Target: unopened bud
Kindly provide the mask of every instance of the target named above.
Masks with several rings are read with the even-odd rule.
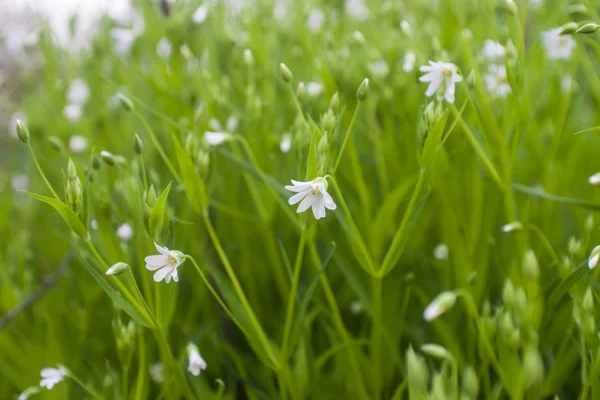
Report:
[[[285,82],[289,82],[293,79],[293,75],[289,68],[283,63],[280,63],[280,68],[282,76]]]
[[[561,26],[560,36],[561,35],[569,35],[573,33],[578,30],[578,24],[572,21],[569,22]]]
[[[330,108],[325,114],[323,117],[322,122],[322,126],[324,131],[327,132],[332,133],[335,128],[336,123],[336,119],[335,116],[331,110]]]
[[[296,92],[297,98],[298,96],[299,101],[301,101],[304,99],[305,93],[305,86],[304,82],[300,82],[298,85]]]
[[[585,293],[584,297],[583,298],[582,305],[584,310],[589,313],[593,313],[594,307],[593,293],[591,288],[588,288]]]
[[[517,16],[518,16],[518,9],[514,1],[512,0],[506,0],[506,5],[507,9],[512,15]]]
[[[134,105],[132,101],[126,96],[122,93],[118,93],[117,96],[120,102],[122,107],[127,111],[130,111],[134,110]]]
[[[502,227],[502,231],[506,233],[517,231],[519,231],[523,229],[523,227],[522,223],[518,221],[515,221],[505,225]]]
[[[600,186],[600,173],[596,173],[588,178],[588,182],[592,185],[596,186]]]
[[[252,68],[254,65],[254,58],[251,50],[249,49],[245,49],[243,55],[244,61],[248,68]]]
[[[476,83],[476,76],[474,70],[471,70],[467,77],[467,84],[469,88],[474,88]]]
[[[427,321],[431,321],[437,318],[444,313],[453,307],[456,301],[456,294],[451,291],[447,291],[441,293],[428,305],[423,314],[423,318]]]
[[[595,223],[593,214],[589,214],[587,218],[586,217],[585,228],[588,232],[592,232],[593,231],[595,227]]]
[[[361,32],[357,30],[358,31],[354,31],[352,35],[355,41],[358,43],[362,45],[366,44],[366,40],[364,36]]]
[[[112,155],[112,154],[105,150],[100,151],[100,155],[106,164],[111,165],[115,165],[115,156]]]
[[[510,279],[506,279],[503,287],[502,294],[503,303],[507,306],[514,306],[515,304],[516,299],[515,294],[515,289]]]
[[[600,246],[596,246],[592,251],[589,258],[588,262],[588,266],[590,269],[594,269],[598,263],[600,256]]]
[[[339,96],[338,92],[335,92],[330,100],[329,109],[333,111],[334,113],[338,111],[339,107]]]
[[[523,381],[527,389],[538,386],[542,383],[544,376],[544,368],[543,361],[537,350],[533,347],[530,346],[525,349],[523,357],[523,362],[522,371]]]
[[[153,185],[152,184],[148,190],[146,201],[149,206],[152,207],[156,204],[157,200],[157,195],[155,189]]]
[[[28,143],[30,138],[30,134],[25,124],[19,119],[17,119],[16,124],[18,138],[24,143],[26,144]]]
[[[400,28],[402,33],[409,39],[413,38],[412,37],[412,30],[410,25],[406,20],[402,20],[400,23]]]
[[[568,249],[569,253],[573,255],[577,255],[580,253],[581,249],[581,242],[574,237],[572,235],[569,240],[568,245]]]
[[[109,268],[105,273],[107,275],[118,275],[123,274],[129,267],[130,269],[129,265],[123,262],[118,262]]]
[[[425,360],[420,356],[415,353],[411,346],[408,347],[406,361],[407,359],[407,367],[408,375],[407,377],[410,388],[418,393],[426,393],[428,385],[428,369]]]
[[[98,170],[100,167],[101,166],[99,158],[95,155],[93,155],[91,159],[91,165],[93,169]]]
[[[433,357],[441,359],[451,360],[454,358],[451,354],[447,349],[442,346],[435,344],[425,344],[420,347],[421,351]]]
[[[525,254],[523,264],[523,269],[527,277],[533,280],[537,279],[540,273],[539,264],[534,252],[530,248]]]
[[[51,146],[54,150],[59,152],[63,150],[64,146],[64,145],[60,139],[55,136],[49,136],[48,138],[48,142],[49,140]]]
[[[139,155],[141,155],[143,151],[143,143],[141,139],[137,133],[134,134],[133,144],[133,148],[135,153]]]
[[[319,141],[317,148],[317,150],[321,153],[326,153],[329,147],[328,138],[328,136],[326,132],[321,138]]]
[[[364,101],[366,98],[368,94],[369,88],[369,79],[365,78],[359,87],[357,91],[357,97],[359,101]]]
[[[69,180],[76,180],[77,178],[77,171],[75,165],[72,160],[73,159],[69,159],[67,169],[67,176]]]
[[[479,382],[475,371],[473,367],[468,366],[464,369],[462,381],[462,386],[464,390],[471,399],[477,399],[479,392]]]
[[[521,313],[525,313],[525,312],[527,308],[527,298],[525,292],[523,288],[518,288],[515,292],[515,303],[514,305],[516,310]]]

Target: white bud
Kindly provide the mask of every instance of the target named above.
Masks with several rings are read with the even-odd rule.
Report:
[[[423,318],[427,321],[431,321],[437,318],[444,313],[453,307],[456,301],[456,294],[451,291],[447,291],[440,294],[428,305],[423,314]]]

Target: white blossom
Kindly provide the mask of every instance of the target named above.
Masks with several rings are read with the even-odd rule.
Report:
[[[447,260],[449,255],[449,250],[446,244],[442,243],[441,243],[436,246],[435,247],[433,251],[434,258],[438,260]]]
[[[498,42],[489,39],[484,42],[484,46],[482,50],[481,49],[481,54],[487,61],[492,62],[501,62],[506,55],[506,50],[504,46]]]
[[[555,28],[542,33],[542,41],[547,57],[551,59],[560,59],[565,60],[569,59],[576,44],[576,41],[569,35],[560,35],[561,28]]]
[[[307,20],[307,26],[310,31],[314,33],[320,31],[325,20],[325,14],[320,10],[313,10],[309,15],[308,19]]]
[[[324,89],[323,85],[317,82],[308,82],[306,85],[306,93],[312,97],[316,97],[322,93]]]
[[[227,121],[226,122],[226,129],[229,133],[233,133],[237,130],[239,123],[239,119],[235,116],[231,115],[233,116],[228,117]]]
[[[161,362],[157,362],[157,363],[152,364],[149,369],[151,377],[152,380],[156,383],[160,383],[164,382],[165,379],[164,374],[164,367],[162,363]]]
[[[517,221],[513,221],[513,222],[506,224],[502,227],[502,231],[505,233],[507,233],[520,230],[523,229],[523,226],[521,222]]]
[[[280,144],[280,151],[283,153],[288,153],[291,147],[292,141],[292,139],[291,134],[286,132],[282,136]]]
[[[71,83],[68,89],[67,94],[67,99],[69,103],[74,104],[84,104],[89,97],[90,91],[89,87],[87,83],[84,79],[80,78],[75,78]]]
[[[352,18],[361,21],[368,19],[369,15],[369,10],[366,5],[364,0],[345,0],[345,13]]]
[[[123,55],[129,53],[134,42],[136,37],[135,33],[131,29],[121,28],[113,28],[110,32],[111,37],[113,40],[113,47],[116,53]]]
[[[118,227],[117,232],[117,236],[123,240],[128,241],[133,237],[133,230],[130,224],[126,223],[124,223]]]
[[[48,389],[52,389],[56,385],[64,380],[68,372],[65,367],[59,366],[56,368],[45,368],[41,370],[41,376],[42,378],[40,382],[40,386]]]
[[[202,370],[204,370],[207,368],[207,364],[199,352],[196,346],[191,343],[188,347],[188,371],[194,376],[199,376]]]
[[[96,219],[94,219],[90,221],[90,225],[92,229],[97,230],[98,228],[98,223]]]
[[[63,108],[63,115],[72,123],[74,123],[80,120],[83,113],[83,108],[81,104],[69,104]]]
[[[305,211],[311,207],[314,215],[317,220],[325,217],[326,213],[325,209],[334,210],[336,209],[336,204],[334,203],[332,198],[327,192],[328,183],[326,179],[322,177],[319,177],[309,182],[302,182],[291,180],[293,185],[286,185],[285,189],[296,193],[288,201],[291,206],[299,202],[300,203],[297,209],[297,214]]]
[[[600,246],[596,246],[592,251],[590,254],[589,260],[588,261],[588,265],[589,269],[594,269],[597,265],[600,258]]]
[[[595,173],[597,174],[591,175],[588,179],[588,181],[591,185],[598,186],[600,185],[600,173]]]
[[[425,94],[428,98],[437,92],[440,99],[443,98],[450,103],[454,103],[455,97],[455,83],[462,81],[462,77],[458,74],[456,65],[450,63],[429,61],[429,66],[421,66],[420,71],[427,73],[418,79],[423,82],[430,82]]]
[[[403,70],[406,72],[411,72],[414,68],[414,67],[416,60],[416,56],[414,52],[412,51],[408,51],[405,55],[403,62]]]
[[[171,42],[165,37],[162,37],[157,44],[156,48],[156,52],[159,58],[165,60],[169,58],[171,56],[172,48]]]
[[[154,242],[156,248],[160,254],[148,256],[145,258],[146,266],[146,270],[153,271],[157,270],[153,277],[155,282],[159,282],[163,280],[170,284],[171,278],[177,283],[179,280],[177,269],[179,265],[185,261],[185,257],[180,251],[172,251],[165,247],[162,247],[155,243]]]
[[[456,293],[449,291],[440,293],[424,310],[423,317],[426,321],[431,321],[437,318],[447,311],[453,307],[456,301]]]
[[[75,153],[80,153],[86,151],[88,147],[88,140],[84,137],[78,135],[74,135],[70,137],[69,142],[69,149]]]
[[[379,59],[379,60],[373,62],[368,65],[369,69],[374,77],[383,78],[384,78],[388,75],[390,70],[388,65],[387,64],[383,59]]]
[[[202,5],[193,13],[192,17],[192,21],[197,24],[201,24],[206,21],[208,14],[208,8],[206,5]]]
[[[205,131],[204,136],[205,139],[208,145],[212,146],[216,146],[221,144],[225,141],[231,137],[230,133],[222,132]]]
[[[499,65],[490,65],[487,73],[484,77],[484,82],[487,90],[495,97],[502,98],[506,98],[507,95],[511,93],[511,88],[508,82],[507,75],[506,67],[503,63]]]
[[[12,187],[14,191],[24,191],[28,190],[29,186],[29,179],[26,175],[22,174],[16,174],[11,177],[11,187]]]

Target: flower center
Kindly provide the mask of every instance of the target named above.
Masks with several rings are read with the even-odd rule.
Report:
[[[446,78],[450,78],[452,75],[452,71],[448,69],[443,69],[441,72],[442,77]]]
[[[172,267],[175,267],[177,264],[177,259],[173,255],[169,255],[168,258],[168,265]]]
[[[317,189],[313,189],[311,192],[312,195],[314,196],[318,194],[319,192],[319,190]]]

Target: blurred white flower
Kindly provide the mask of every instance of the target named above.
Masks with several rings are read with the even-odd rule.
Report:
[[[306,85],[306,92],[309,96],[314,97],[318,96],[322,93],[324,89],[323,85],[317,82],[308,82]]]
[[[164,374],[164,367],[161,361],[156,363],[152,364],[149,369],[152,380],[156,383],[160,383],[164,382],[165,379]]]
[[[67,94],[67,99],[69,103],[74,104],[82,104],[86,102],[89,96],[90,92],[89,86],[85,80],[81,78],[75,78],[71,83],[68,89]]]
[[[406,72],[411,72],[414,68],[414,67],[416,60],[416,56],[414,52],[412,51],[408,51],[405,55],[403,62],[403,70]]]
[[[400,28],[403,33],[407,38],[411,39],[412,37],[412,30],[410,25],[408,21],[404,20],[403,19],[400,23]]]
[[[507,233],[520,230],[523,229],[523,226],[521,222],[519,221],[513,221],[513,222],[506,224],[502,227],[502,231],[505,233]]]
[[[447,311],[453,307],[456,301],[456,294],[451,291],[447,291],[439,294],[425,309],[423,314],[423,318],[427,321],[431,321],[437,318]]]
[[[358,315],[362,313],[363,310],[363,306],[360,300],[356,300],[351,303],[349,308],[350,312],[354,315]]]
[[[122,55],[129,53],[134,42],[136,37],[135,33],[131,29],[119,28],[113,28],[110,32],[111,37],[113,40],[113,45],[115,52]]]
[[[191,343],[188,347],[188,371],[194,376],[199,376],[202,370],[204,370],[208,367],[204,359],[203,359],[196,346]]]
[[[600,185],[600,173],[596,173],[588,178],[588,181],[591,185],[598,186]]]
[[[205,139],[208,145],[212,146],[216,146],[221,144],[232,136],[228,133],[224,132],[219,132],[205,131],[204,136]]]
[[[380,78],[384,78],[388,75],[390,70],[388,65],[387,64],[383,59],[379,59],[379,60],[373,62],[368,65],[369,69],[374,77]]]
[[[201,24],[206,21],[208,14],[208,8],[206,5],[202,5],[193,13],[192,17],[192,21],[197,24]]]
[[[22,174],[16,174],[11,177],[11,187],[12,187],[14,191],[24,191],[28,190],[29,186],[29,179],[26,175]]]
[[[292,141],[292,139],[291,134],[286,132],[282,136],[280,144],[280,151],[283,153],[288,153],[291,147]]]
[[[185,261],[185,257],[180,251],[172,251],[165,247],[162,247],[155,243],[154,242],[156,248],[160,254],[148,256],[145,259],[147,270],[152,271],[159,270],[154,274],[153,278],[155,282],[159,282],[164,279],[169,284],[172,278],[175,282],[179,281],[177,267]]]
[[[88,140],[84,137],[78,135],[74,135],[70,137],[69,142],[69,149],[75,153],[80,153],[86,151],[88,147]]]
[[[447,260],[449,255],[449,250],[446,244],[442,243],[441,243],[436,246],[435,247],[433,251],[434,258],[438,260]]]
[[[362,21],[368,19],[369,15],[369,10],[366,5],[364,0],[345,0],[345,11],[348,16],[357,20]]]
[[[322,177],[319,177],[309,182],[302,182],[291,180],[293,185],[286,185],[285,189],[296,193],[288,201],[291,206],[299,202],[300,203],[297,209],[297,214],[305,211],[311,207],[314,215],[317,220],[325,217],[326,213],[325,209],[334,210],[336,209],[336,204],[334,203],[332,198],[327,192],[328,183],[326,179]]]
[[[63,115],[72,123],[74,123],[80,120],[83,112],[83,108],[81,104],[70,104],[66,106],[65,106],[63,110]]]
[[[506,50],[504,46],[498,42],[489,39],[484,42],[484,46],[481,51],[481,55],[488,61],[493,62],[498,62],[503,60],[506,54]]]
[[[325,14],[320,10],[312,10],[307,20],[307,26],[310,31],[314,33],[320,31],[325,20]]]
[[[503,63],[499,65],[490,65],[487,73],[484,77],[484,82],[487,90],[495,97],[504,98],[511,93],[511,88],[508,82],[507,78],[507,74],[506,67]]]
[[[450,63],[429,61],[429,65],[420,67],[421,72],[428,72],[419,78],[420,81],[430,83],[425,94],[428,98],[437,92],[440,99],[443,98],[450,103],[454,103],[455,97],[455,83],[462,81],[462,77],[458,74],[456,65]]]
[[[588,265],[589,269],[594,269],[597,265],[600,258],[600,246],[596,246],[592,251],[590,254],[590,256],[588,261]]]
[[[52,389],[56,385],[64,380],[68,372],[64,367],[58,365],[58,368],[45,368],[41,370],[41,375],[42,379],[40,382],[40,386],[48,389]]]
[[[228,118],[226,122],[226,129],[229,133],[233,133],[236,131],[239,124],[239,119],[235,116],[231,115],[233,116],[228,117]]]
[[[561,59],[565,60],[569,59],[576,44],[576,41],[569,35],[560,35],[561,28],[555,28],[542,33],[542,42],[546,52],[547,57],[551,59]]]
[[[278,0],[277,2],[276,0],[273,10],[273,16],[277,21],[282,22],[286,18],[287,12],[287,8],[284,1]]]
[[[170,42],[166,37],[162,37],[158,42],[156,48],[156,52],[159,58],[165,60],[169,58],[171,54],[172,50],[172,46]]]
[[[572,78],[570,76],[566,75],[561,79],[560,87],[562,93],[566,93],[570,92],[572,88],[574,83]]]
[[[97,230],[98,228],[98,224],[97,220],[94,219],[90,221],[90,225],[92,229]]]
[[[124,223],[118,227],[117,232],[117,236],[123,240],[128,241],[133,237],[133,230],[130,224],[126,223]]]
[[[545,0],[529,0],[528,4],[531,8],[536,9],[541,8],[541,6],[543,6],[545,2]]]
[[[215,118],[211,118],[209,121],[209,126],[212,130],[217,131],[223,130],[223,128],[219,120]]]

